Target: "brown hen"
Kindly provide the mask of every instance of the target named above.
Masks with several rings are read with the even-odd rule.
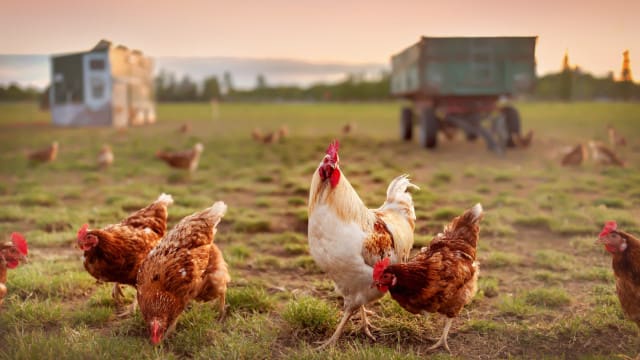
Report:
[[[87,223],[78,231],[77,240],[78,247],[84,251],[83,257],[84,268],[97,280],[105,282],[115,282],[112,295],[117,304],[121,306],[122,291],[119,284],[135,286],[138,269],[145,257],[166,233],[167,211],[167,205],[174,203],[171,195],[161,194],[156,201],[148,206],[133,213],[118,224],[112,224],[100,229],[88,229]],[[136,309],[134,303],[130,310]]]
[[[230,276],[221,252],[213,242],[217,225],[226,212],[227,206],[219,200],[209,208],[186,217],[176,224],[149,254],[141,265],[137,278],[137,297],[144,320],[148,327],[151,343],[158,344],[174,330],[178,318],[190,300],[209,301],[218,298],[220,318],[224,318],[225,295]]]
[[[426,313],[439,313],[447,317],[441,338],[429,350],[442,346],[449,351],[447,337],[453,318],[457,316],[465,305],[471,301],[477,290],[477,281],[479,270],[476,260],[476,248],[479,237],[479,221],[482,217],[482,206],[477,204],[462,215],[457,217],[439,234],[433,239],[430,245],[407,262],[389,265],[389,258],[381,259],[374,267],[372,288],[374,285],[381,292],[389,291],[393,299],[405,309],[413,314]]]

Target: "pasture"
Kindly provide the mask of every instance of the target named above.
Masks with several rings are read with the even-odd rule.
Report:
[[[302,359],[421,358],[443,329],[441,316],[421,317],[404,312],[388,295],[372,306],[377,343],[372,343],[351,323],[335,349],[313,352],[314,343],[330,336],[339,318],[342,302],[327,277],[318,270],[309,254],[306,236],[308,188],[311,177],[332,138],[341,140],[340,167],[369,207],[378,207],[384,200],[387,183],[399,174],[408,173],[421,190],[414,193],[416,221],[415,250],[425,245],[450,219],[478,201],[485,207],[478,252],[480,267],[479,293],[454,321],[449,338],[453,358],[611,358],[619,355],[636,356],[640,343],[635,323],[625,320],[617,299],[609,256],[595,241],[605,220],[616,219],[621,228],[640,236],[640,104],[602,103],[519,103],[524,130],[535,129],[532,148],[509,150],[504,157],[489,152],[482,141],[467,142],[462,135],[452,142],[441,141],[436,151],[425,151],[416,143],[399,142],[398,117],[401,103],[341,104],[222,104],[215,119],[208,104],[161,104],[158,109],[158,124],[121,131],[104,128],[52,128],[47,115],[30,104],[2,104],[0,110],[0,234],[5,241],[12,231],[23,231],[31,247],[28,264],[9,272],[8,295],[0,312],[0,359],[196,358],[201,359],[265,358]],[[125,319],[116,317],[110,286],[98,283],[82,268],[81,251],[75,248],[76,230],[84,223],[102,227],[153,201],[162,191],[173,195],[176,203],[169,207],[169,227],[184,216],[222,199],[230,206],[215,239],[230,266],[232,280],[228,294],[229,314],[224,324],[216,321],[217,312],[211,304],[193,303],[181,317],[174,334],[158,348],[150,345],[140,313]],[[629,165],[624,169],[601,166],[590,161],[572,169],[559,166],[562,148],[592,139],[607,141],[606,124],[613,124],[627,137],[628,145],[619,152]],[[157,149],[184,149],[199,141],[205,145],[199,168],[193,175],[170,168],[153,156]],[[38,165],[28,164],[24,152],[50,144],[55,139],[61,144],[57,162]],[[253,142],[250,129],[275,130],[286,123],[291,134],[283,142],[269,145]],[[97,170],[95,160],[102,144],[111,143],[115,156],[114,166],[105,171]],[[349,121],[358,125],[353,133],[343,136],[340,128]],[[185,121],[193,126],[187,135],[176,130]],[[447,352],[435,352],[433,358],[450,358]],[[126,297],[131,302],[136,292],[128,287]]]

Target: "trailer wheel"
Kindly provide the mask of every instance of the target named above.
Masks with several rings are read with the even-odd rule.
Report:
[[[401,111],[400,127],[400,131],[401,139],[405,141],[409,141],[412,139],[413,123],[413,109],[410,107],[403,107]]]
[[[437,145],[437,141],[438,121],[435,115],[435,112],[433,108],[425,108],[421,113],[421,118],[420,139],[420,143],[423,147],[431,149],[435,148]]]
[[[505,120],[507,131],[508,137],[506,143],[507,147],[515,147],[515,144],[513,140],[513,135],[515,134],[520,135],[521,131],[521,121],[519,113],[514,107],[510,106],[506,106],[501,110]]]

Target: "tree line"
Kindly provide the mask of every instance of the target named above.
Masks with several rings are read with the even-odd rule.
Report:
[[[155,99],[160,102],[188,102],[209,101],[213,99],[222,99],[226,101],[376,101],[390,99],[390,73],[386,71],[373,79],[357,74],[347,75],[343,80],[333,83],[319,83],[306,87],[297,86],[269,85],[265,76],[261,74],[257,75],[255,88],[249,89],[237,89],[233,83],[233,77],[229,72],[225,72],[220,80],[217,76],[210,76],[198,83],[186,75],[179,79],[173,73],[161,70],[154,80]],[[534,99],[571,101],[576,100],[640,100],[640,84],[633,82],[629,65],[628,52],[625,52],[620,79],[615,79],[613,73],[603,77],[597,77],[585,72],[577,66],[571,66],[566,54],[561,72],[546,75],[538,78],[535,89],[530,97]],[[45,108],[48,103],[48,88],[42,91],[32,87],[20,87],[17,83],[4,86],[0,85],[0,101],[28,101],[39,100]]]

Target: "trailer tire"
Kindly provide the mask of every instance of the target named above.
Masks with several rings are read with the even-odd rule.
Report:
[[[410,107],[403,107],[401,111],[400,127],[400,131],[401,139],[405,141],[409,141],[412,139],[413,125],[413,109]]]
[[[436,117],[435,112],[433,108],[426,108],[422,110],[421,114],[420,143],[425,148],[431,149],[435,148],[437,144],[438,120]]]
[[[521,131],[521,121],[519,113],[514,107],[510,106],[506,106],[501,110],[504,117],[507,130],[508,137],[506,143],[506,147],[515,147],[515,144],[513,140],[513,135],[515,134],[520,135]]]

